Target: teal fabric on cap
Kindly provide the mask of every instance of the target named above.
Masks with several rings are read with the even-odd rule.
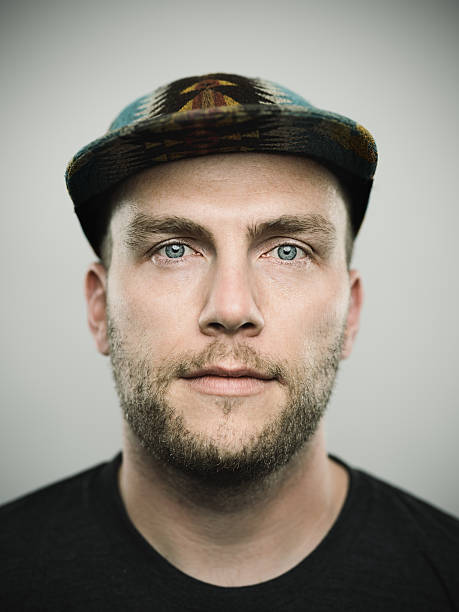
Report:
[[[157,164],[208,154],[242,152],[286,153],[310,157],[325,165],[337,175],[349,191],[352,201],[351,219],[355,235],[360,227],[367,206],[377,162],[377,150],[373,137],[366,129],[351,119],[316,107],[294,92],[270,81],[223,73],[212,74],[183,78],[161,87],[129,104],[112,122],[106,134],[81,149],[68,164],[66,175],[67,187],[83,230],[96,254],[100,257],[100,243],[106,228],[106,210],[107,194],[112,187],[134,174]]]

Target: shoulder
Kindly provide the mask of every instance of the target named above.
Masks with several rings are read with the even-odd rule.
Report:
[[[355,478],[369,490],[373,506],[375,517],[380,519],[387,525],[392,525],[409,536],[416,537],[423,536],[424,545],[433,544],[438,541],[450,546],[459,552],[459,519],[451,514],[404,489],[359,469],[352,469]]]
[[[446,601],[453,607],[459,604],[459,520],[445,511],[401,488],[362,470],[351,468],[351,493],[359,522],[356,531],[354,562],[362,573],[367,571],[386,589],[397,587],[399,593],[416,593],[420,599],[432,600],[434,609],[445,609]]]
[[[0,515],[4,520],[33,509],[38,509],[44,506],[48,506],[50,502],[61,500],[63,495],[81,490],[85,485],[87,481],[105,465],[105,463],[101,463],[64,478],[34,490],[18,497],[0,506]]]
[[[109,466],[116,467],[115,463],[102,463],[22,496],[0,507],[0,609],[29,609],[48,609],[58,609],[50,605],[48,599],[58,596],[65,584],[69,584],[69,574],[77,580],[78,572],[90,573],[90,560],[101,554],[107,555],[103,529],[104,524],[98,509],[103,497],[103,482]],[[55,586],[61,581],[61,587]],[[39,606],[42,601],[43,608]]]
[[[45,533],[48,540],[53,533],[62,532],[68,524],[81,522],[89,511],[89,489],[91,484],[106,464],[102,463],[31,492],[7,503],[0,507],[0,547],[2,555],[6,553],[9,557],[16,556],[30,555],[31,550],[39,548]]]

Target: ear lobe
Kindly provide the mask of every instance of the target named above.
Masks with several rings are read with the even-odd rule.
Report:
[[[97,348],[100,353],[104,355],[109,355],[109,345],[107,336],[106,313],[106,304],[107,306],[106,294],[107,272],[104,266],[98,262],[93,262],[88,269],[85,278],[85,294],[87,305],[87,318],[89,327],[96,343]]]
[[[344,359],[348,357],[351,353],[352,349],[360,324],[360,317],[363,301],[363,289],[360,275],[357,270],[352,270],[349,272],[350,292],[350,298],[346,324],[345,335],[341,358]]]

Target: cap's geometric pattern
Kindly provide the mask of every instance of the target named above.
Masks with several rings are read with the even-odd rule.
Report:
[[[185,88],[181,91],[181,95],[192,94],[192,97],[176,112],[185,112],[194,110],[240,104],[226,93],[228,86],[237,88],[237,84],[220,79],[202,79]]]
[[[355,187],[354,224],[357,231],[365,211],[377,161],[376,145],[370,133],[351,119],[315,107],[299,95],[275,83],[257,78],[253,79],[234,74],[217,73],[180,79],[132,102],[113,121],[106,134],[80,150],[68,165],[66,175],[67,186],[83,229],[95,251],[99,254],[99,247],[101,227],[97,217],[104,200],[99,197],[117,183],[138,172],[159,163],[214,153],[251,152],[267,152],[290,153],[313,157],[350,179],[351,188]]]

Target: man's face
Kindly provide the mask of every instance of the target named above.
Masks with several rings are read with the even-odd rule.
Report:
[[[258,478],[287,463],[297,450],[313,438],[329,398],[340,359],[348,354],[357,325],[360,300],[353,299],[359,279],[347,271],[345,252],[346,212],[339,185],[329,172],[311,161],[289,156],[244,153],[203,157],[161,165],[126,181],[116,195],[120,204],[111,221],[113,245],[111,265],[105,286],[107,297],[105,343],[99,340],[99,350],[110,354],[116,384],[125,418],[140,445],[152,456],[202,478],[233,482]]]

